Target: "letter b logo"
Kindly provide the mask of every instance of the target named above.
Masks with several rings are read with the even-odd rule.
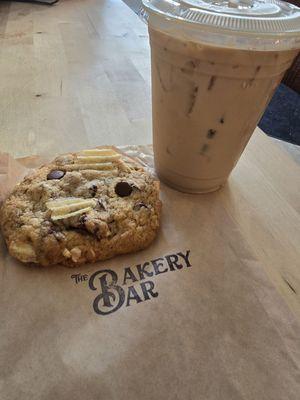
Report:
[[[117,283],[118,276],[114,271],[110,270],[100,270],[91,275],[89,282],[89,288],[92,290],[97,290],[95,284],[95,280],[98,276],[100,283],[100,293],[94,300],[93,305],[94,311],[98,314],[102,315],[106,315],[118,310],[123,304],[125,300],[125,292]]]

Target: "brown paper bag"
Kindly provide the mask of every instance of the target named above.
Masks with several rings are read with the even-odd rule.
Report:
[[[61,267],[43,268],[23,265],[9,256],[2,239],[0,246],[1,291],[0,362],[0,400],[50,400],[55,399],[92,400],[151,400],[164,399],[177,400],[298,400],[300,395],[300,328],[294,317],[269,281],[228,215],[221,209],[217,193],[204,196],[182,194],[162,185],[161,194],[163,204],[162,227],[156,241],[147,250],[74,269]],[[3,197],[29,166],[39,163],[38,159],[27,159],[17,162],[6,155],[1,157],[0,186]],[[149,166],[152,162],[151,149],[146,147],[126,148],[130,155],[139,155]]]

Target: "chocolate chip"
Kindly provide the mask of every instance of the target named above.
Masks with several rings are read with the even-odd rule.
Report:
[[[147,208],[148,210],[148,206],[142,202],[138,203],[136,203],[133,208],[134,211],[138,211],[142,208]]]
[[[224,117],[220,118],[220,123],[223,124],[224,124],[224,118],[222,118]]]
[[[89,189],[89,191],[92,197],[95,197],[98,189],[97,185],[95,185],[93,184]]]
[[[118,196],[123,197],[129,196],[132,192],[133,189],[131,185],[128,183],[124,181],[120,181],[122,182],[118,182],[115,187],[115,192]]]
[[[47,180],[51,180],[60,179],[65,175],[65,172],[60,170],[52,170],[47,176]]]

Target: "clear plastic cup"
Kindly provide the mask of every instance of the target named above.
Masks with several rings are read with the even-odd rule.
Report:
[[[287,3],[272,1],[247,0],[241,1],[235,0],[225,1],[193,0],[179,3],[168,0],[143,0],[148,20],[151,49],[152,81],[153,135],[155,163],[157,172],[161,180],[180,191],[194,193],[203,193],[216,190],[224,184],[236,164],[283,75],[299,51],[300,45],[300,9]]]

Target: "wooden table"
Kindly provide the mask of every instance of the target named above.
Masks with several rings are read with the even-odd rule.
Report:
[[[151,142],[150,65],[147,28],[130,9],[119,0],[100,1],[94,0],[61,1],[52,7],[22,3],[0,2],[0,111],[0,149],[11,153],[17,157],[33,154],[50,155],[102,144],[145,144]],[[248,257],[250,248],[251,256],[262,264],[274,284],[300,321],[300,152],[296,146],[288,145],[270,138],[257,129],[227,186],[217,194],[220,205],[220,223],[224,224],[228,246],[235,242],[234,249],[240,257]],[[208,204],[207,196],[203,196],[203,203]]]

